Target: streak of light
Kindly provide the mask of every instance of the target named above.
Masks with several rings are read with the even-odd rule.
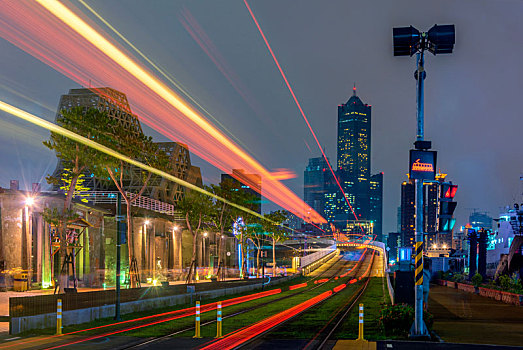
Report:
[[[280,168],[275,170],[278,170],[271,173],[273,179],[278,180],[285,180],[290,179],[297,178],[297,175],[292,170],[288,169],[282,169]]]
[[[316,142],[338,186],[344,197],[347,204],[355,218],[358,223],[359,220],[342,187],[328,160],[320,143],[305,114],[284,72],[271,47],[256,18],[254,14],[246,0],[244,0],[244,4],[245,4],[269,51],[278,69],[284,80],[286,85],[292,96],[301,114]],[[363,233],[364,232],[363,228],[360,223],[360,227]]]
[[[193,39],[200,47],[228,81],[235,90],[256,114],[261,116],[261,108],[255,99],[251,95],[240,79],[227,63],[227,62],[218,49],[200,25],[188,10],[184,9],[180,18],[181,24]],[[267,122],[267,118],[260,118],[260,119]]]
[[[234,168],[261,175],[263,183],[263,195],[273,202],[309,222],[325,223],[325,220],[294,193],[281,183],[270,178],[270,172],[206,120],[197,111],[187,104],[176,94],[127,54],[110,42],[69,9],[56,0],[38,0],[34,2],[0,2],[0,34],[7,40],[86,87],[90,81],[99,86],[110,86],[126,93],[134,110],[146,124],[173,140],[180,140],[190,146],[192,152],[225,172]]]
[[[305,283],[298,284],[289,286],[289,290],[293,290],[305,287],[307,286],[307,285],[306,281]]]
[[[160,67],[140,50],[95,10],[82,0],[78,0],[81,4],[97,18],[114,33],[126,44],[130,47],[149,64],[161,75],[174,86],[188,99],[200,109],[204,114],[212,119],[214,123],[215,123],[232,138],[246,149],[249,149],[244,143],[231,132],[216,118],[195,99],[185,89],[177,80]]]
[[[55,335],[47,337],[39,337],[22,342],[18,342],[14,345],[20,345],[29,343],[39,341],[81,333],[114,326],[165,316],[171,315],[172,317],[166,320],[161,320],[155,324],[185,317],[194,316],[196,308],[192,307],[183,309],[137,318],[95,327],[70,332],[59,335]],[[273,295],[281,293],[281,289],[275,289],[266,291],[229,299],[222,301],[222,308],[235,305]],[[212,311],[217,309],[217,302],[202,305],[200,308],[201,313]],[[107,332],[102,335],[93,337],[74,342],[74,344],[107,336]],[[8,344],[10,345],[0,346],[0,349],[10,347],[14,344]],[[119,330],[118,333],[126,332],[127,330]],[[72,345],[70,344],[65,344],[57,347]],[[150,323],[142,326],[143,327],[150,325]],[[132,327],[132,329],[136,329],[136,327]],[[113,334],[117,333],[111,332]]]
[[[331,296],[333,292],[329,290],[295,306],[247,327],[242,328],[234,332],[229,333],[222,338],[200,349],[209,350],[213,349],[222,350],[226,350],[235,348],[249,340],[297,315]]]
[[[262,215],[249,209],[227,200],[190,183],[165,172],[132,159],[98,143],[77,134],[57,125],[15,107],[0,100],[0,109],[6,112],[31,123],[66,137],[121,160],[155,174],[177,183],[189,189],[194,190],[223,202],[247,213],[271,222],[277,224],[269,220]]]

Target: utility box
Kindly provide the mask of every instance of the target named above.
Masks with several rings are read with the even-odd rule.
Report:
[[[395,271],[394,276],[394,304],[399,304],[403,303],[408,304],[413,306],[415,301],[414,282],[414,273],[413,269],[408,271]]]

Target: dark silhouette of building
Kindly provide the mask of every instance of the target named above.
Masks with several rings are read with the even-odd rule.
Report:
[[[404,181],[401,186],[401,226],[402,242],[402,246],[414,246],[415,238],[415,185],[413,181]]]
[[[329,180],[332,176],[326,160],[322,157],[315,158],[310,158],[307,166],[304,172],[304,202],[321,215],[324,216],[325,195]]]
[[[251,208],[256,212],[261,213],[261,195],[262,185],[261,176],[258,174],[248,174],[242,169],[233,169],[231,174],[221,174],[221,181],[230,180],[236,185],[238,190],[241,190],[252,195],[254,199],[252,203],[247,203],[247,206]]]
[[[377,235],[376,239],[379,241],[383,241],[382,228],[383,204],[383,172],[376,174],[371,176],[370,181],[369,213],[369,218],[372,222],[374,226],[373,231]]]

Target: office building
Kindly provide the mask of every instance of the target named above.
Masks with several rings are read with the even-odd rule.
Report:
[[[221,181],[230,180],[236,185],[238,190],[241,190],[249,194],[254,197],[253,203],[249,203],[249,207],[256,212],[261,213],[261,197],[262,185],[261,176],[258,174],[248,174],[242,169],[233,169],[231,174],[221,174]]]

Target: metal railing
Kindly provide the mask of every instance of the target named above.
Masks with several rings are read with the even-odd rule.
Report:
[[[134,193],[126,192],[126,195],[133,200],[131,204],[132,206],[172,216],[174,216],[174,220],[183,220],[182,212],[176,210],[174,205],[157,200],[142,196],[138,196]],[[77,195],[88,200],[91,204],[111,204],[116,203],[118,191],[80,191]]]

